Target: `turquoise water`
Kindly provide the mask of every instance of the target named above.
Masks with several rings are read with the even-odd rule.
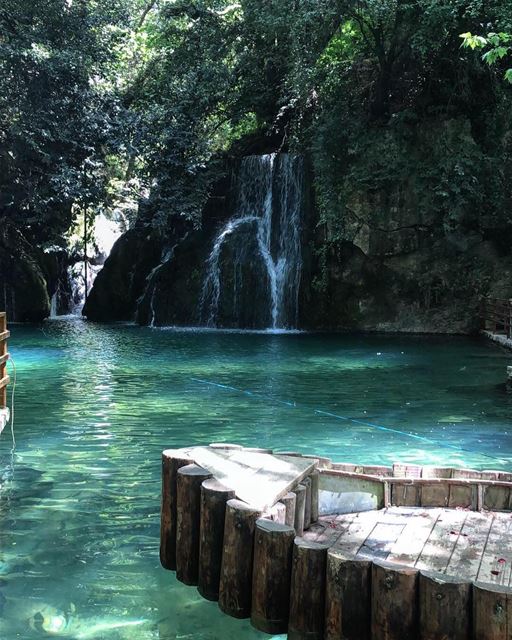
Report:
[[[10,348],[17,366],[15,421],[16,450],[11,457],[11,438],[7,430],[0,437],[0,626],[1,640],[57,637],[100,640],[252,639],[269,637],[253,631],[247,621],[231,620],[158,565],[159,530],[160,456],[162,448],[223,441],[325,454],[339,461],[387,464],[397,460],[512,470],[512,398],[504,392],[505,369],[512,355],[484,341],[458,338],[372,336],[284,335],[156,330],[127,326],[107,327],[69,320],[48,322],[41,328],[13,327]]]

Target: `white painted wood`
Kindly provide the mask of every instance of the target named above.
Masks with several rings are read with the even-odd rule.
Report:
[[[264,511],[270,508],[303,479],[315,469],[317,463],[315,459],[269,454],[243,450],[230,450],[214,449],[207,447],[196,447],[187,450],[188,454],[197,464],[206,469],[221,483],[235,491],[237,498],[260,510]]]

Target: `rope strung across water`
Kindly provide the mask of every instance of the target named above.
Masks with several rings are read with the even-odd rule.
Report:
[[[196,378],[191,378],[192,381],[199,384],[215,387],[254,397],[259,400],[263,400],[287,406],[293,408],[297,408],[339,420],[356,424],[380,431],[397,434],[435,446],[480,456],[496,461],[502,464],[504,460],[493,455],[482,452],[478,452],[459,446],[445,442],[441,442],[428,437],[419,435],[398,429],[356,419],[316,408],[312,408],[300,403],[288,401],[266,395],[259,392],[255,392],[208,380]]]

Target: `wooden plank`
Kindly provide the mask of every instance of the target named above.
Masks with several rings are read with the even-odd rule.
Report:
[[[308,458],[273,455],[242,450],[222,449],[212,449],[208,447],[196,447],[191,449],[190,456],[201,466],[209,471],[220,482],[225,486],[233,488],[238,498],[258,509],[264,511],[272,506],[314,470],[317,461]]]
[[[402,523],[384,522],[378,522],[364,542],[357,554],[356,558],[386,559],[394,544],[404,529],[406,525]]]
[[[420,506],[421,496],[421,488],[419,485],[408,480],[406,482],[396,483],[391,480],[391,503],[395,506]]]
[[[495,511],[502,511],[509,510],[510,508],[511,488],[502,486],[485,486],[483,493],[483,508]]]
[[[420,478],[422,475],[422,468],[420,465],[410,464],[406,464],[395,462],[393,465],[393,477],[400,478]]]
[[[375,526],[379,515],[378,512],[363,512],[354,515],[353,520],[342,534],[331,547],[346,557],[355,556]]]
[[[426,507],[448,507],[450,487],[447,483],[431,482],[433,483],[428,483],[422,484],[420,502],[421,506]]]
[[[512,554],[512,519],[509,515],[507,516],[496,514],[493,520],[487,539],[477,577],[476,578],[478,582],[504,586],[511,586]]]
[[[391,467],[371,465],[369,466],[363,466],[362,472],[367,475],[374,475],[380,477],[392,477],[393,471]]]
[[[451,484],[449,488],[449,496],[448,507],[453,508],[461,507],[462,508],[469,508],[476,510],[478,506],[478,485],[472,483],[462,482],[459,484]]]
[[[453,472],[453,468],[448,467],[424,466],[422,470],[422,478],[438,478],[447,479],[452,477]]]
[[[443,510],[440,514],[432,531],[418,559],[415,564],[416,568],[429,571],[437,571],[443,573],[448,565],[462,527],[467,516],[467,512],[459,511]]]
[[[475,580],[478,574],[484,551],[493,520],[493,516],[473,512],[468,514],[455,545],[452,555],[446,569],[446,574],[455,576],[469,580]]]
[[[316,523],[313,527],[315,532],[314,535],[309,535],[311,532],[305,532],[304,537],[309,540],[330,546],[331,547],[341,536],[345,534],[353,520],[356,514],[348,514],[346,515],[337,516],[334,520],[323,520]]]
[[[0,365],[2,365],[6,363],[9,359],[10,358],[10,354],[8,353],[4,353],[6,354],[0,355]]]
[[[0,341],[4,341],[8,339],[10,336],[10,331],[6,330],[1,332],[0,333]]]
[[[10,380],[10,378],[9,376],[5,376],[1,379],[0,380],[0,389],[5,387],[9,384]]]
[[[441,512],[441,509],[435,509],[423,510],[419,509],[415,517],[411,519],[405,527],[388,554],[387,561],[399,564],[410,565],[414,566],[420,555],[434,527]]]

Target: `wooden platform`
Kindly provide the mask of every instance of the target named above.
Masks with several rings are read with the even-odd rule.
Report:
[[[358,465],[290,452],[275,453],[227,444],[163,451],[160,561],[166,569],[176,570],[177,580],[196,587],[205,598],[218,601],[221,611],[237,618],[250,617],[253,627],[271,634],[287,633],[290,640],[512,640],[512,473],[495,470],[475,470],[396,463],[391,467]]]
[[[468,581],[475,581],[507,587],[512,586],[512,518],[510,513],[482,513],[464,510],[391,507],[381,510],[335,516],[323,516],[304,533],[304,539],[328,545],[332,550],[355,560],[381,560],[425,571],[433,571]]]

